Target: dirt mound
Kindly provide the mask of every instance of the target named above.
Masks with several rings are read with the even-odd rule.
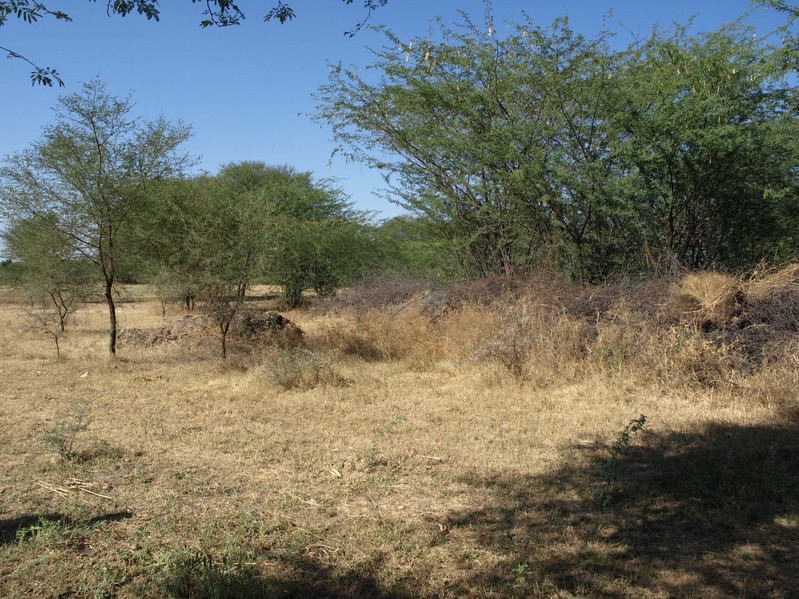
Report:
[[[229,333],[230,339],[238,339],[249,342],[266,341],[296,347],[302,343],[303,332],[300,327],[278,312],[262,310],[245,309],[238,312],[233,319]],[[206,315],[190,315],[181,318],[174,322],[154,329],[122,329],[117,340],[122,344],[145,345],[156,345],[164,343],[203,340],[218,335],[218,326]]]
[[[301,328],[293,322],[278,312],[262,310],[248,310],[239,310],[235,316],[231,325],[231,332],[237,337],[250,339],[268,337],[275,341],[279,341],[293,347],[299,346],[302,342],[304,334]]]
[[[155,345],[170,342],[178,342],[188,338],[196,338],[207,337],[211,334],[210,323],[206,317],[190,315],[181,318],[173,323],[163,325],[154,329],[145,329],[127,328],[120,331],[117,342],[124,344],[143,345]]]

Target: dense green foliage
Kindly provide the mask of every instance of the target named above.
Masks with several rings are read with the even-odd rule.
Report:
[[[72,240],[59,229],[54,216],[34,216],[27,220],[17,220],[1,235],[7,254],[16,259],[22,268],[10,268],[4,283],[24,292],[31,303],[51,304],[59,316],[59,327],[63,331],[67,315],[92,295],[93,290],[99,281],[91,263],[77,255]]]
[[[446,281],[468,274],[463,265],[459,262],[451,244],[429,220],[422,217],[407,215],[402,215],[384,221],[373,229],[374,250],[379,258],[378,276],[400,276],[423,277],[440,281]]]
[[[496,34],[489,15],[484,27],[469,21],[458,30],[442,26],[439,36],[402,42],[386,30],[389,42],[371,67],[379,76],[338,67],[320,91],[320,117],[334,128],[340,152],[388,173],[393,194],[401,205],[434,223],[466,263],[481,274],[511,274],[542,267],[560,269],[583,281],[617,275],[662,272],[678,264],[690,267],[742,268],[767,257],[780,257],[796,248],[797,214],[797,92],[781,68],[777,49],[756,40],[749,29],[731,26],[709,34],[690,35],[684,26],[669,32],[656,31],[621,51],[612,50],[606,32],[590,39],[574,33],[563,18],[546,29],[528,19],[503,39]]]
[[[313,180],[310,173],[297,172],[289,167],[270,167],[258,162],[244,162],[225,166],[217,175],[165,182],[154,190],[150,198],[132,215],[136,225],[132,243],[137,247],[136,264],[130,266],[136,278],[156,282],[170,295],[184,298],[193,295],[208,298],[210,294],[241,303],[249,286],[257,282],[282,285],[286,303],[291,306],[302,304],[304,290],[313,289],[321,296],[332,295],[337,287],[359,278],[371,262],[370,251],[371,239],[364,215],[353,210],[337,189]]]
[[[56,217],[49,215],[42,215],[14,221],[8,229],[0,234],[7,253],[17,259],[24,268],[0,268],[0,284],[7,285],[16,292],[24,295],[26,307],[21,320],[22,330],[48,335],[55,343],[56,355],[60,355],[59,339],[65,334],[68,322],[82,305],[95,295],[98,281],[91,264],[74,253],[74,245],[68,236],[58,229]]]

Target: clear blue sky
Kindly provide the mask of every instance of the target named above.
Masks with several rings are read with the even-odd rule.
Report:
[[[349,39],[343,35],[365,16],[360,0],[348,6],[340,0],[290,0],[298,18],[284,25],[263,22],[263,14],[275,3],[271,0],[239,0],[248,17],[243,25],[224,29],[200,29],[204,1],[194,5],[190,0],[163,0],[160,22],[149,22],[135,14],[124,18],[106,15],[105,0],[48,0],[48,8],[68,11],[75,21],[67,23],[48,19],[30,25],[11,18],[0,30],[0,44],[25,55],[39,65],[55,67],[65,80],[66,88],[31,87],[28,78],[30,67],[20,60],[0,60],[0,157],[23,150],[40,135],[41,128],[53,121],[52,109],[59,95],[79,90],[81,83],[100,75],[113,95],[134,94],[137,114],[180,119],[193,126],[194,135],[187,148],[201,159],[200,168],[214,173],[224,163],[246,160],[289,165],[322,178],[335,178],[359,209],[377,211],[382,219],[401,213],[400,208],[373,195],[382,186],[381,174],[330,156],[334,146],[328,129],[309,120],[316,106],[311,94],[327,80],[328,63],[363,66],[372,61],[368,47],[382,47],[384,37],[366,29]],[[625,29],[646,34],[657,23],[667,28],[672,21],[684,22],[695,15],[694,31],[710,30],[739,17],[750,8],[749,0],[571,0],[549,1],[495,0],[492,8],[499,35],[508,27],[501,23],[519,21],[523,10],[542,26],[565,14],[576,32],[596,34],[610,10],[614,14],[606,25],[619,33],[618,42],[624,45],[632,39]],[[483,0],[389,0],[388,5],[374,13],[371,23],[387,25],[403,39],[425,35],[436,16],[450,23],[459,22],[458,10],[465,10],[479,23],[484,12]],[[782,21],[781,16],[758,7],[748,19],[762,35],[771,31]]]

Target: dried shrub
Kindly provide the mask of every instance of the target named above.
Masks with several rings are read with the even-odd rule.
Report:
[[[325,312],[344,313],[351,310],[366,311],[400,307],[404,304],[427,294],[431,286],[429,282],[423,278],[409,277],[365,281],[342,291],[319,307]]]
[[[720,346],[726,346],[737,359],[739,368],[750,373],[767,365],[772,365],[786,357],[784,348],[796,341],[799,330],[799,265],[791,265],[780,270],[760,270],[755,272],[743,286],[738,314],[728,322],[727,326],[721,329],[708,331],[708,335]]]
[[[431,356],[460,363],[465,359],[497,363],[513,377],[537,385],[546,385],[589,374],[616,376],[621,372],[647,383],[733,389],[746,384],[747,377],[757,377],[765,369],[792,360],[785,348],[796,341],[799,330],[799,265],[780,270],[756,273],[748,282],[726,274],[707,272],[688,274],[675,283],[661,279],[638,284],[605,284],[588,288],[551,277],[501,278],[455,283],[417,295],[404,294],[405,301],[362,310],[351,308],[337,324],[325,327],[318,339],[321,346],[369,361],[398,360],[431,362]]]
[[[523,313],[510,316],[507,322],[491,337],[483,341],[475,356],[476,359],[488,358],[498,361],[518,380],[525,378],[531,353],[534,347],[534,339],[532,333],[533,325],[531,315]]]
[[[664,344],[666,351],[662,361],[658,364],[660,376],[664,384],[672,384],[682,383],[690,386],[697,385],[705,387],[728,387],[735,377],[739,361],[729,345],[721,344],[709,338],[697,329],[688,327],[675,327],[669,331],[671,344]]]
[[[794,333],[799,332],[799,264],[795,264],[778,271],[757,273],[749,280],[745,288],[744,303],[744,324],[749,326],[756,325],[764,325],[769,327],[776,333]]]
[[[720,329],[732,323],[733,319],[740,313],[743,292],[740,280],[729,275],[713,272],[690,273],[674,285],[668,304],[669,312],[680,321],[692,323],[704,330]]]
[[[575,285],[559,296],[558,300],[565,310],[571,317],[580,319],[597,320],[613,309],[625,297],[628,290],[625,286],[608,284],[584,287]]]
[[[432,331],[430,322],[415,311],[401,313],[391,310],[372,309],[362,313],[353,312],[324,327],[318,333],[314,342],[324,349],[337,351],[347,356],[355,356],[368,362],[387,361],[405,359],[429,361],[431,344],[438,343],[436,334]]]
[[[93,419],[86,405],[75,404],[70,406],[68,411],[57,415],[53,424],[47,428],[41,438],[43,443],[57,452],[62,461],[69,461],[75,459],[77,455],[74,446],[78,435],[87,431]]]
[[[293,348],[299,347],[303,341],[304,334],[301,328],[289,319],[277,312],[272,311],[245,309],[238,312],[234,318],[231,328],[235,336],[247,340],[258,340],[271,342],[282,347]]]
[[[636,364],[639,359],[639,355],[644,346],[646,324],[638,317],[625,300],[619,300],[607,308],[601,318],[597,317],[594,327],[595,334],[589,348],[589,355],[593,363],[601,368],[616,372],[627,366]]]
[[[491,333],[482,340],[472,355],[472,359],[488,359],[500,363],[516,380],[530,380],[539,385],[548,384],[555,380],[573,376],[577,365],[583,360],[591,334],[585,324],[550,306],[522,303],[508,306],[500,310],[493,311],[486,315],[483,308],[483,318],[487,317],[493,324]]]
[[[493,306],[499,307],[531,300],[535,303],[556,308],[561,306],[560,298],[570,295],[566,289],[572,289],[573,285],[553,276],[541,274],[524,277],[489,277],[468,281],[458,281],[432,291],[420,300],[420,309],[435,318],[466,306],[488,307]]]
[[[743,386],[748,394],[753,400],[776,409],[784,418],[799,423],[799,339],[795,338],[781,345],[781,354],[776,356],[755,373],[743,382]]]
[[[671,291],[669,282],[658,279],[633,284],[627,283],[606,284],[587,286],[572,285],[564,286],[558,298],[558,302],[571,317],[594,321],[607,317],[614,318],[620,306],[636,315],[640,319],[649,323],[659,323],[664,320],[664,313]]]
[[[269,356],[264,366],[269,378],[283,390],[308,390],[326,384],[340,384],[345,380],[336,375],[329,362],[322,356],[307,349],[299,348],[287,349]]]

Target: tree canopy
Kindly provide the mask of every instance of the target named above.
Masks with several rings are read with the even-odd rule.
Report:
[[[160,281],[184,296],[188,293],[203,295],[203,289],[226,289],[219,294],[241,303],[247,289],[257,281],[283,286],[285,302],[292,307],[301,304],[303,290],[312,289],[320,296],[330,295],[340,286],[361,276],[369,260],[370,237],[367,232],[367,215],[353,209],[341,191],[324,181],[315,181],[310,172],[299,172],[289,166],[268,166],[263,163],[247,161],[225,165],[217,174],[164,182],[152,191],[148,201],[140,205],[132,216],[135,234],[137,278]]]
[[[574,33],[564,18],[545,28],[527,18],[504,37],[499,36],[488,14],[486,24],[475,24],[464,14],[465,26],[453,28],[442,25],[438,34],[403,42],[385,29],[388,42],[365,72],[338,66],[318,94],[320,119],[332,125],[340,153],[385,172],[396,203],[434,222],[477,274],[514,274],[536,267],[559,268],[582,280],[597,280],[612,275],[663,271],[673,266],[737,268],[795,245],[799,150],[795,141],[799,132],[796,90],[777,61],[777,49],[757,39],[745,27],[729,26],[712,33],[693,35],[684,27],[657,31],[621,50],[612,50],[607,32],[590,38]]]

